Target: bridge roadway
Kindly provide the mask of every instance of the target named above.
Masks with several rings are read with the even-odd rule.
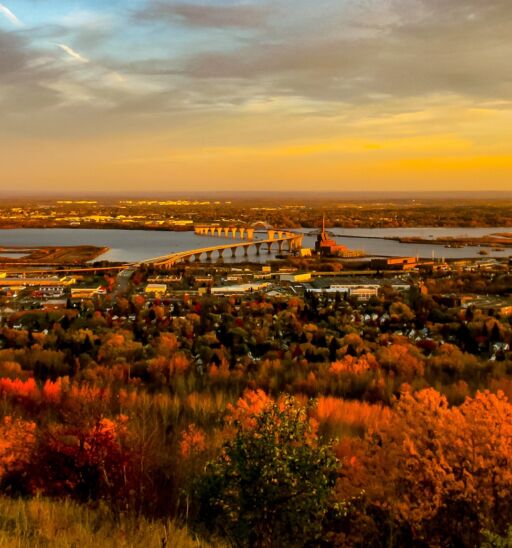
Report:
[[[224,252],[231,249],[232,257],[235,257],[238,249],[244,249],[244,256],[248,256],[249,248],[254,247],[256,250],[256,255],[260,255],[260,251],[263,245],[267,248],[268,253],[271,253],[273,245],[277,245],[278,252],[281,253],[285,250],[290,252],[302,248],[302,243],[303,235],[288,231],[270,230],[267,231],[267,238],[263,239],[254,239],[254,229],[250,228],[249,229],[237,227],[196,227],[195,232],[197,235],[230,236],[235,240],[238,233],[242,239],[232,243],[189,250],[170,254],[143,261],[141,264],[149,264],[167,267],[168,268],[179,262],[189,262],[193,257],[196,262],[201,260],[201,255],[206,254],[207,260],[211,260],[213,253],[218,252],[218,258],[223,258]]]

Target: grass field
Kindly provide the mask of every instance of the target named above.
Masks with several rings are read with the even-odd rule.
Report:
[[[122,516],[116,521],[107,507],[94,509],[68,501],[57,502],[46,499],[36,498],[25,500],[0,497],[0,547],[39,548],[133,548],[137,547],[152,548],[207,548],[213,546],[197,538],[185,528],[179,526],[172,522],[152,522],[139,518]]]

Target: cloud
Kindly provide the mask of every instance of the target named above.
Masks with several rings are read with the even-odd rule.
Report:
[[[61,43],[55,45],[59,46],[58,47],[66,53],[73,59],[81,63],[89,63],[90,61],[79,53],[66,44],[59,44]]]
[[[24,25],[23,24],[13,12],[3,4],[1,2],[0,5],[0,14],[1,14],[14,25],[18,27],[22,27]]]
[[[47,20],[42,27],[18,31],[11,36],[25,40],[6,57],[0,44],[0,67],[2,82],[13,81],[9,103],[14,127],[18,110],[17,95],[25,97],[24,104],[30,110],[30,98],[38,107],[43,97],[50,108],[37,114],[61,121],[51,131],[60,132],[115,131],[131,126],[148,130],[170,126],[169,120],[179,117],[184,128],[189,120],[207,120],[210,115],[232,120],[250,118],[252,124],[261,112],[272,118],[294,116],[298,119],[337,118],[357,111],[359,118],[377,119],[406,110],[418,110],[434,97],[446,102],[467,101],[470,106],[509,98],[512,81],[512,3],[508,0],[345,0],[294,0],[292,10],[289,0],[231,2],[149,0],[138,16],[145,24],[134,24],[133,12],[123,3],[105,10],[104,25],[97,25],[94,12]],[[67,121],[68,110],[80,102],[85,122],[78,125]],[[181,27],[162,29],[160,21]],[[34,62],[38,59],[48,59],[43,65]],[[64,54],[55,54],[56,44]]]
[[[262,26],[266,21],[269,11],[267,7],[253,4],[218,5],[183,3],[172,3],[154,0],[144,9],[137,12],[137,18],[149,21],[168,21],[192,27],[219,28],[232,28],[249,29]]]
[[[294,20],[263,29],[255,36],[249,37],[236,48],[227,48],[223,45],[190,53],[180,59],[182,74],[205,85],[203,81],[239,81],[242,94],[248,83],[256,83],[267,90],[269,96],[298,96],[319,101],[337,101],[341,104],[370,102],[376,99],[384,104],[383,97],[396,98],[428,96],[434,94],[454,94],[481,99],[508,97],[512,78],[512,71],[509,60],[512,55],[512,3],[508,0],[490,0],[485,3],[475,0],[389,0],[383,9],[381,0],[369,0],[363,3],[347,3],[345,10],[325,0],[318,0],[319,8],[308,20],[305,4],[297,0]]]

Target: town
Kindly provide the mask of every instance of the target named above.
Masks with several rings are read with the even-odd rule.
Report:
[[[487,308],[505,315],[511,310],[512,302],[506,294],[493,298],[481,292],[495,280],[508,279],[512,261],[511,257],[499,259],[493,258],[446,260],[423,260],[413,257],[365,257],[364,253],[339,245],[327,235],[325,217],[314,248],[302,248],[302,235],[292,232],[272,230],[263,231],[263,236],[255,239],[254,229],[241,227],[238,241],[237,228],[197,227],[196,234],[231,235],[234,243],[204,249],[197,249],[126,265],[92,260],[103,251],[90,246],[77,249],[82,252],[81,260],[76,248],[29,249],[23,259],[9,259],[8,251],[0,276],[0,321],[19,328],[24,325],[23,317],[32,316],[39,310],[45,312],[71,309],[87,300],[94,299],[98,304],[103,298],[142,296],[150,302],[209,296],[254,296],[270,298],[300,296],[316,293],[341,296],[345,301],[368,301],[381,298],[388,290],[397,290],[410,305],[411,294],[428,294],[427,284],[434,280],[445,281],[444,285],[456,287],[455,291],[435,293],[434,299],[456,303],[463,309],[485,302]],[[258,256],[263,245],[269,254],[274,243],[279,249],[279,258],[271,256],[262,264],[251,262],[246,250],[254,246]],[[230,250],[234,258],[238,245],[244,250],[246,261],[229,264],[223,261],[224,250]],[[217,262],[211,255],[216,252]]]
[[[107,228],[169,230],[191,230],[195,225],[216,223],[250,225],[263,217],[272,226],[283,228],[315,228],[324,213],[330,227],[355,228],[359,227],[382,228],[421,226],[467,227],[512,226],[512,202],[510,198],[491,200],[468,196],[467,200],[454,203],[433,198],[417,199],[399,198],[380,201],[368,199],[333,199],[308,194],[294,198],[287,196],[285,206],[277,205],[278,199],[270,193],[266,199],[259,194],[253,198],[240,195],[229,195],[220,199],[213,199],[200,195],[194,198],[156,199],[128,199],[122,198],[84,199],[0,199],[0,228]]]

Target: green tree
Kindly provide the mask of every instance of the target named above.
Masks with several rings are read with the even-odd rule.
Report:
[[[308,418],[305,408],[298,406],[290,396],[278,403],[271,402],[257,415],[254,427],[248,428],[239,422],[235,438],[225,444],[219,458],[207,465],[203,476],[199,478],[197,485],[199,504],[198,521],[236,546],[272,547],[277,546],[303,546],[321,536],[325,520],[331,512],[340,512],[344,504],[335,505],[330,497],[337,478],[338,462],[328,446],[318,446],[315,427]]]

